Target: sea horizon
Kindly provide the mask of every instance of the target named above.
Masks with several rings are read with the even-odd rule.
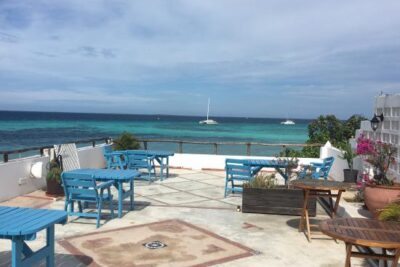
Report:
[[[279,122],[287,118],[258,118],[236,117],[210,117],[218,121],[219,125],[199,125],[198,121],[205,118],[201,116],[190,116],[151,114],[118,114],[96,113],[47,112],[37,111],[33,112],[23,111],[0,111],[0,151],[22,149],[30,147],[45,146],[67,142],[107,137],[116,138],[123,132],[130,132],[140,139],[170,139],[188,141],[217,142],[247,142],[277,144],[304,144],[308,139],[308,124],[313,120],[307,119],[291,119],[295,121],[296,125],[283,125]],[[202,145],[184,144],[184,153],[201,153],[210,154],[214,152],[212,145]],[[278,146],[267,147],[259,146],[252,146],[252,155],[277,155],[283,148]],[[219,147],[218,154],[242,155],[246,153],[246,146],[224,145]],[[178,145],[174,143],[160,143],[148,143],[148,149],[169,150],[178,152]]]
[[[19,113],[46,113],[65,114],[69,114],[92,115],[113,115],[132,116],[130,115],[137,116],[153,116],[176,117],[180,117],[197,118],[201,119],[206,117],[206,114],[200,115],[188,115],[172,114],[150,113],[127,113],[111,112],[107,113],[103,112],[88,112],[58,111],[46,111],[24,110],[0,110],[0,113],[14,112]],[[316,119],[319,115],[317,117],[313,118],[289,117],[287,116],[281,117],[275,117],[253,116],[241,116],[219,115],[215,115],[210,114],[210,118],[219,118],[242,119],[275,119],[284,120],[288,119],[292,120],[311,121]],[[0,118],[3,119],[5,118]]]

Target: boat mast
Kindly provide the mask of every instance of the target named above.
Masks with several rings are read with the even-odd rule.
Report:
[[[210,101],[210,97],[208,98],[208,102],[207,115],[207,122],[209,119],[209,115]]]

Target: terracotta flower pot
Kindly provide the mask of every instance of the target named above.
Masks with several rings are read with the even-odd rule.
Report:
[[[370,212],[372,213],[375,218],[377,218],[381,210],[389,204],[397,200],[400,200],[400,185],[388,186],[375,185],[377,186],[366,185],[364,192],[364,200],[365,204]]]

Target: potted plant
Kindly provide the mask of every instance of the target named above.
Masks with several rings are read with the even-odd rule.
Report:
[[[379,215],[379,220],[386,221],[393,221],[400,222],[400,202],[395,202],[390,204],[383,209],[381,211]]]
[[[49,170],[47,174],[46,179],[47,186],[46,195],[53,196],[60,196],[64,195],[64,191],[61,184],[61,174],[62,172],[60,164],[58,160],[54,159],[50,161],[49,166]]]
[[[139,142],[135,136],[127,132],[123,132],[117,139],[113,140],[113,149],[118,151],[119,150],[133,150],[140,149],[140,145]]]
[[[291,188],[289,183],[286,185],[279,185],[274,174],[260,174],[248,182],[243,184],[242,212],[247,213],[260,213],[269,214],[292,215],[301,215],[303,202],[303,191],[299,189]],[[310,199],[308,208],[309,212],[309,216],[316,216],[316,199]],[[290,162],[287,164],[293,167],[297,167],[298,165]],[[293,162],[298,160],[288,160]],[[291,173],[291,171],[287,171],[287,173]]]
[[[357,181],[358,174],[358,170],[354,170],[353,167],[353,160],[357,155],[358,154],[354,151],[349,142],[348,141],[344,147],[343,154],[340,158],[346,160],[348,164],[349,169],[345,169],[343,170],[344,174],[344,182],[352,183],[356,183]]]
[[[360,136],[357,141],[357,154],[362,156],[365,162],[372,168],[373,172],[372,177],[369,173],[364,173],[363,177],[365,185],[364,190],[364,200],[367,207],[374,216],[377,217],[382,209],[400,198],[400,186],[394,183],[389,174],[389,168],[391,164],[395,164],[395,156],[398,150],[392,144],[376,141]]]

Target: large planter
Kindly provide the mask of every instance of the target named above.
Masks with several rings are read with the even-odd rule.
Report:
[[[63,188],[59,182],[55,179],[47,179],[46,182],[47,182],[47,186],[46,195],[51,196],[62,196],[64,195],[64,191]]]
[[[349,183],[356,183],[357,181],[358,174],[358,170],[345,169],[343,170],[344,174],[344,182]]]
[[[395,201],[400,199],[400,185],[390,186],[386,186],[376,185],[374,186],[370,185],[366,185],[364,192],[364,200],[365,204],[370,212],[372,213],[375,218],[377,218],[381,210],[391,203]]]
[[[282,215],[301,215],[302,211],[303,201],[303,191],[299,189],[290,189],[279,187],[277,188],[269,189],[247,188],[243,188],[242,207],[242,212],[247,213],[279,214]],[[316,198],[310,198],[308,208],[309,216],[316,216]]]

